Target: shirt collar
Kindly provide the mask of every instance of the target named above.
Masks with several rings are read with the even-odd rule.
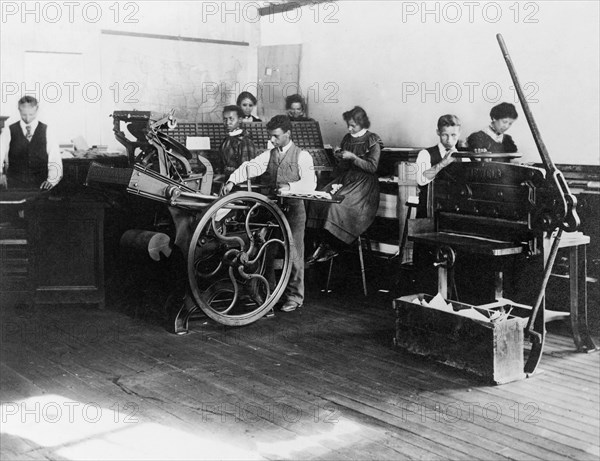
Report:
[[[447,150],[445,146],[441,143],[438,143],[438,148],[442,157],[442,158],[446,156],[447,152]],[[453,148],[449,150],[452,152],[456,152],[456,147]]]
[[[293,144],[293,143],[291,140],[287,145],[282,148],[279,148],[279,151],[282,153],[286,153],[290,148]]]
[[[23,132],[26,132],[26,126],[28,126],[28,124],[31,128],[31,131],[34,132],[38,125],[39,121],[36,119],[34,119],[31,123],[27,124],[22,120],[20,120],[20,125]]]
[[[497,142],[501,143],[503,139],[504,134],[498,134],[493,130],[491,126],[488,125],[484,131],[487,134],[493,139]]]
[[[351,133],[351,136],[355,138],[357,138],[365,135],[368,129],[364,128],[362,130],[357,133]]]
[[[237,136],[239,135],[244,131],[240,128],[237,129],[228,133],[229,136]]]

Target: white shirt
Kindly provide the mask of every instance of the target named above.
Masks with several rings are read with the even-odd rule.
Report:
[[[416,181],[419,186],[423,186],[429,184],[433,179],[429,179],[424,175],[425,171],[429,170],[432,166],[430,153],[426,149],[422,149],[419,153],[417,157],[416,164]],[[456,146],[448,151],[444,145],[439,142],[437,146],[443,159],[457,151]]]
[[[306,150],[301,150],[298,157],[298,167],[300,180],[289,184],[289,192],[296,193],[309,193],[315,191],[317,183],[312,156]],[[247,172],[249,170],[249,177],[253,178],[264,174],[267,170],[270,158],[270,150],[266,150],[252,160],[244,162],[229,177],[228,182],[232,182],[236,184],[242,183],[248,179]],[[287,152],[293,144],[291,141],[280,150],[284,153],[288,153]]]
[[[56,142],[51,129],[47,126],[46,133],[46,150],[48,154],[48,175],[47,180],[54,186],[62,179],[63,171],[62,160],[58,143]],[[8,165],[8,156],[11,139],[10,128],[5,125],[0,136],[0,165]],[[40,122],[36,119],[29,124],[31,128],[31,135],[32,137]],[[19,123],[25,137],[27,134],[27,124],[21,119]]]

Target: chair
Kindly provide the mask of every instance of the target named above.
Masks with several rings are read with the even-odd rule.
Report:
[[[422,248],[411,245],[410,251],[407,255],[409,242],[408,237],[416,234],[433,231],[433,218],[412,218],[412,210],[418,207],[418,196],[409,196],[405,204],[406,208],[406,215],[400,241],[400,245],[398,254],[399,266],[398,278],[395,292],[399,295],[403,295],[423,290],[423,282],[429,278],[421,272],[428,264],[422,259],[423,255]]]
[[[402,263],[405,249],[409,232],[409,225],[413,208],[417,209],[418,203],[418,197],[414,196],[409,196],[405,204],[407,208],[406,216],[404,224],[400,246],[399,251],[399,259],[401,265]]]
[[[366,242],[368,250],[371,251],[371,245],[370,240],[366,232],[357,238],[356,242],[357,244],[359,257],[362,283],[364,296],[368,296],[368,292],[366,280],[366,275],[364,262],[363,247],[363,240]],[[325,292],[329,292],[329,286],[331,278],[334,260],[336,259],[335,257],[330,260],[326,285]]]

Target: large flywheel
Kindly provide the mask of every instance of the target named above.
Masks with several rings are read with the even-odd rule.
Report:
[[[210,318],[222,324],[239,326],[251,323],[268,313],[279,300],[287,285],[291,269],[292,240],[290,227],[283,213],[276,204],[265,196],[251,192],[235,192],[216,201],[203,213],[190,241],[187,263],[189,284],[196,303]]]

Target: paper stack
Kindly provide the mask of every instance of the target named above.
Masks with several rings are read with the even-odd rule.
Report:
[[[454,307],[451,303],[447,303],[442,295],[439,293],[428,302],[424,299],[416,298],[411,302],[424,306],[451,313],[476,320],[490,322],[490,318],[473,308],[468,308],[455,311]]]

